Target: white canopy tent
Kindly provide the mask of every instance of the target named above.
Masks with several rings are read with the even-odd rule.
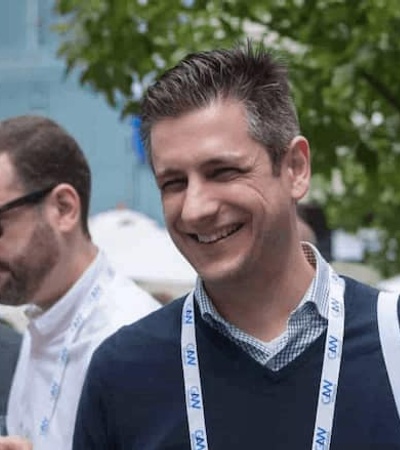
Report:
[[[117,209],[100,213],[91,217],[89,221],[89,227],[94,243],[104,250],[118,271],[133,279],[141,285],[153,292],[161,292],[168,293],[173,296],[186,292],[194,285],[196,274],[192,267],[177,249],[169,236],[168,232],[154,221],[143,214],[127,209]]]
[[[378,288],[383,290],[390,291],[398,291],[400,294],[400,274],[396,276],[383,280],[380,281],[377,285]]]

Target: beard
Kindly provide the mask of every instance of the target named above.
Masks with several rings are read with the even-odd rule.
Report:
[[[2,273],[8,278],[2,283],[0,282],[0,303],[6,305],[17,306],[22,305],[35,300],[33,297],[40,288],[48,275],[60,259],[60,252],[54,232],[48,223],[42,220],[37,225],[32,234],[28,242],[22,250],[19,255],[8,261],[0,261],[0,281]]]

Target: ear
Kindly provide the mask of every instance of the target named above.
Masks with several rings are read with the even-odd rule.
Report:
[[[311,173],[310,162],[310,154],[309,145],[307,139],[302,136],[297,136],[290,142],[286,160],[287,168],[290,180],[292,198],[297,201],[304,197],[309,190]]]
[[[60,232],[69,232],[73,230],[78,226],[80,226],[80,199],[78,194],[74,188],[69,184],[65,183],[61,183],[55,187],[51,194],[51,198],[49,199],[51,207],[51,220]]]

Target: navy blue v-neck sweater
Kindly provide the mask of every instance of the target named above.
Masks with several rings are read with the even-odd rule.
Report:
[[[184,299],[180,299],[134,324],[122,329],[102,344],[93,357],[84,389],[78,414],[74,442],[74,450],[190,450],[180,353],[181,312]],[[326,332],[291,363],[276,373],[260,365],[234,344],[205,323],[196,310],[196,330],[208,441],[210,450],[306,450],[311,449]],[[332,436],[331,450],[400,450],[400,424],[381,352],[376,319],[377,291],[350,279],[346,279],[345,302],[345,337]],[[323,446],[317,446],[312,450],[324,450]]]

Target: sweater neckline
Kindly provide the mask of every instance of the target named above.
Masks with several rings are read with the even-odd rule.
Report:
[[[206,339],[211,344],[213,348],[217,347],[220,352],[220,358],[227,358],[237,366],[241,366],[244,371],[246,366],[249,369],[260,373],[261,375],[277,381],[290,376],[292,372],[314,358],[319,361],[322,369],[322,361],[321,357],[326,337],[326,330],[301,353],[298,356],[283,367],[275,371],[259,363],[246,352],[228,338],[209,325],[201,316],[199,309],[195,301],[196,329],[197,337],[199,346],[202,338]],[[200,367],[202,367],[202,355],[199,351],[199,359]]]

